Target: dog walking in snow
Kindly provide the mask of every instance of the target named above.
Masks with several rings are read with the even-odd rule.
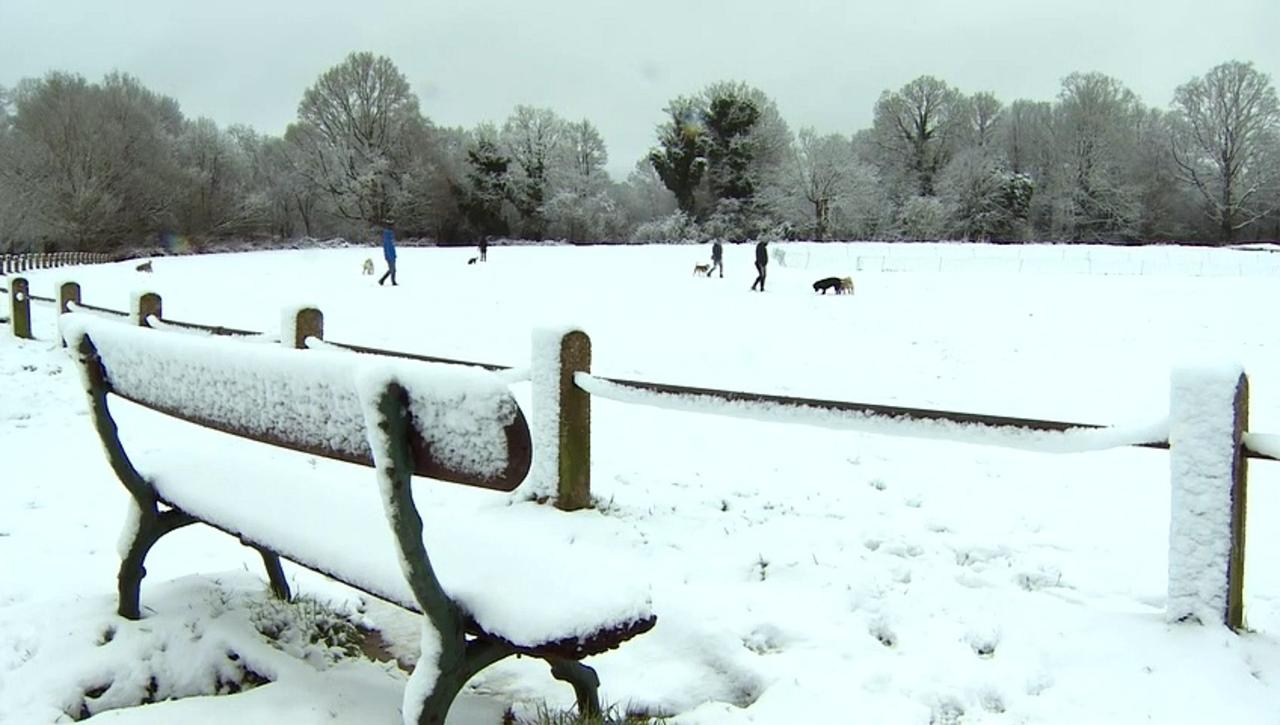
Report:
[[[366,258],[363,263],[362,268],[362,275],[371,276],[375,273],[374,261],[370,258]]]
[[[812,286],[815,292],[820,292],[825,295],[828,290],[834,290],[835,294],[852,294],[854,289],[852,279],[848,277],[839,278],[835,277],[828,277],[815,281]]]

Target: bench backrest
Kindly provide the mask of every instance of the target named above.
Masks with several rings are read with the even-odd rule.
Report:
[[[79,349],[83,372],[99,365],[111,393],[155,411],[236,436],[332,459],[373,466],[367,422],[381,394],[392,382],[404,390],[412,422],[410,440],[416,475],[510,492],[522,482],[530,467],[532,448],[527,422],[504,381],[487,371],[344,352],[287,349],[271,345],[152,330],[84,314],[68,314],[61,317],[63,335],[71,349]]]

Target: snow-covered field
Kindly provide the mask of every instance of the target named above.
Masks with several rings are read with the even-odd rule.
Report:
[[[1168,453],[1143,448],[1056,455],[739,420],[596,401],[593,410],[593,486],[599,509],[553,517],[566,538],[605,531],[618,551],[616,565],[651,586],[658,627],[616,651],[587,660],[600,672],[605,702],[674,716],[674,723],[1278,723],[1280,712],[1280,463],[1250,464],[1245,633],[1164,622],[1170,496]],[[399,287],[380,287],[359,268],[373,248],[156,259],[152,276],[125,264],[28,272],[34,294],[53,296],[59,280],[78,280],[86,303],[125,310],[137,291],[159,292],[167,318],[275,332],[283,309],[311,303],[324,310],[327,339],[516,366],[527,364],[535,328],[576,324],[592,335],[595,372],[608,376],[802,396],[1104,424],[1145,422],[1168,415],[1171,368],[1187,362],[1236,361],[1251,375],[1250,430],[1280,434],[1280,343],[1272,332],[1280,293],[1280,255],[1222,250],[788,244],[762,295],[750,292],[752,249],[728,247],[724,280],[689,276],[705,247],[493,247],[486,265],[465,265],[473,250],[401,249]],[[207,527],[186,528],[161,541],[149,556],[139,623],[114,616],[118,540],[128,499],[101,454],[71,362],[58,344],[52,307],[36,305],[34,343],[0,333],[0,723],[46,723],[102,711],[93,721],[139,723],[396,723],[406,676],[392,664],[349,658],[286,637],[274,646],[257,629],[273,616],[257,554]],[[568,708],[573,693],[538,663],[513,659],[480,674],[455,707],[451,723],[497,723],[508,705],[527,716],[542,703]],[[418,639],[415,618],[288,564],[296,589],[381,630],[393,653],[411,660]],[[426,524],[506,502],[503,494],[460,495],[427,483]],[[817,277],[855,275],[854,297],[815,296],[808,286]],[[238,694],[224,694],[242,680],[245,666],[273,681]],[[528,384],[517,384],[516,397],[529,406]]]

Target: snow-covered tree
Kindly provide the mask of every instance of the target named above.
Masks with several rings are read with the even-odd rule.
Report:
[[[134,77],[110,73],[101,84],[90,84],[80,76],[54,72],[41,79],[24,81],[17,89],[11,126],[0,150],[0,190],[23,209],[29,233],[78,248],[102,248],[113,241],[159,231],[169,220],[177,178],[172,158],[173,142],[183,123],[176,101],[147,91]]]
[[[502,126],[501,139],[505,153],[512,160],[511,177],[511,199],[520,215],[523,235],[533,239],[541,239],[546,232],[545,205],[551,191],[551,175],[558,156],[562,153],[561,144],[565,123],[550,109],[523,106],[518,106]]]
[[[793,158],[790,166],[794,186],[802,198],[811,206],[813,238],[817,240],[825,240],[831,231],[832,216],[834,209],[848,192],[857,164],[850,140],[837,134],[819,136],[810,126],[799,130],[794,148]]]
[[[1140,214],[1137,189],[1128,174],[1133,157],[1141,105],[1135,94],[1114,78],[1098,73],[1072,73],[1064,79],[1055,113],[1054,131],[1058,170],[1050,191],[1055,206],[1053,233],[1068,239],[1089,241],[1130,239],[1136,236]]]
[[[1175,92],[1173,104],[1175,119],[1172,150],[1181,178],[1197,192],[1203,205],[1204,215],[1216,228],[1221,240],[1227,243],[1233,242],[1238,231],[1271,212],[1274,201],[1267,194],[1280,176],[1280,159],[1274,155],[1274,141],[1280,134],[1280,105],[1269,76],[1257,70],[1251,63],[1230,60],[1179,87]]]
[[[472,142],[467,151],[468,170],[467,174],[468,190],[464,207],[470,227],[480,236],[506,235],[510,228],[504,213],[504,206],[511,198],[511,172],[512,160],[505,152],[496,128],[488,124],[482,124],[475,130]]]
[[[664,110],[669,118],[658,127],[658,145],[649,151],[648,160],[665,185],[675,196],[679,210],[690,217],[695,213],[695,195],[707,169],[707,154],[710,141],[708,133],[702,122],[700,103],[697,99],[680,96],[672,100]]]
[[[974,147],[959,153],[938,177],[939,197],[944,203],[950,216],[949,231],[955,237],[975,240],[1027,238],[1028,232],[1026,225],[1034,188],[1030,176],[1010,171],[1003,159],[987,147]]]
[[[289,127],[285,138],[297,148],[302,162],[301,170],[313,184],[327,194],[334,212],[343,219],[377,225],[389,223],[408,167],[417,148],[413,143],[425,126],[416,97],[404,76],[388,58],[366,52],[350,54],[343,62],[322,74],[311,88],[306,90],[298,108],[298,122]]]
[[[904,193],[930,197],[935,194],[934,179],[958,149],[966,130],[968,105],[960,92],[934,76],[920,76],[896,91],[885,91],[875,105],[873,126],[876,140],[882,154],[882,172],[901,179]]]
[[[253,219],[254,211],[249,188],[250,160],[242,147],[210,119],[203,118],[187,123],[178,139],[175,156],[183,182],[174,208],[178,231],[186,234],[206,236],[242,231]]]
[[[965,123],[969,136],[968,143],[973,146],[986,147],[995,144],[999,129],[1004,119],[1004,106],[993,94],[988,92],[978,92],[965,101],[966,119]]]

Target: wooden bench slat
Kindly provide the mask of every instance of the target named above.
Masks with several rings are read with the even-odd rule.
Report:
[[[409,408],[415,419],[410,440],[417,476],[510,492],[526,478],[532,459],[532,444],[526,420],[503,380],[486,371],[395,360],[342,352],[292,350],[269,345],[194,337],[181,337],[84,315],[70,314],[60,322],[69,338],[89,335],[106,369],[110,393],[171,416],[233,435],[319,456],[373,466],[360,394],[361,376],[385,374],[415,382]],[[200,396],[191,393],[199,388],[214,391]]]

